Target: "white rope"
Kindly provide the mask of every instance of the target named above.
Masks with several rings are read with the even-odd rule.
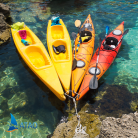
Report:
[[[85,132],[86,130],[86,126],[82,127],[82,125],[80,123],[80,117],[77,112],[76,98],[77,96],[75,98],[71,96],[69,96],[69,95],[65,93],[65,95],[74,100],[73,101],[75,107],[75,111],[77,116],[78,124],[75,130],[75,131],[77,134],[82,133],[80,134],[89,135]],[[69,92],[71,91],[70,89]],[[77,93],[76,92],[76,94],[77,94]]]

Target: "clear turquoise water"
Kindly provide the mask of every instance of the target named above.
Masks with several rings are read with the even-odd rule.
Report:
[[[46,33],[48,20],[53,16],[58,15],[64,22],[69,32],[70,36],[72,32],[78,32],[78,30],[74,24],[75,20],[78,19],[83,23],[89,13],[91,15],[95,29],[96,36],[95,39],[95,51],[98,46],[99,36],[104,40],[105,32],[105,27],[108,25],[111,31],[123,21],[125,22],[125,29],[129,29],[129,33],[124,37],[122,45],[120,50],[115,60],[109,69],[99,81],[99,87],[98,91],[103,91],[104,88],[109,85],[109,86],[116,85],[114,93],[117,88],[123,91],[122,95],[126,96],[125,93],[127,91],[132,94],[138,92],[138,60],[137,62],[138,54],[138,50],[137,46],[138,42],[138,16],[138,2],[134,0],[127,0],[129,1],[121,0],[116,1],[110,0],[96,0],[98,1],[90,0],[72,0],[68,1],[62,0],[54,0],[50,1],[46,0],[29,0],[31,1],[23,0],[21,2],[18,0],[4,2],[9,5],[11,9],[11,24],[18,22],[23,22],[38,36],[47,49],[46,38]],[[0,116],[2,122],[6,122],[10,120],[10,113],[14,114],[17,119],[29,119],[33,122],[38,120],[44,123],[39,130],[40,130],[42,126],[44,130],[48,129],[47,132],[40,132],[40,134],[45,135],[48,133],[52,133],[59,122],[62,116],[66,114],[67,102],[63,102],[59,101],[53,93],[39,80],[27,66],[22,59],[18,53],[15,47],[12,37],[9,43],[4,45],[0,46],[0,98],[1,105]],[[96,108],[97,104],[93,99],[93,95],[91,94],[91,98],[86,97],[79,103],[83,103],[79,108],[81,108],[83,104],[89,102],[92,106]],[[121,110],[123,110],[127,113],[131,111],[128,103],[127,107],[122,107]],[[129,104],[133,100],[137,101],[138,95],[137,97],[127,101]],[[28,133],[36,133],[28,129]],[[112,88],[111,86],[108,90],[109,94]],[[21,130],[20,133],[14,135],[22,135]],[[23,133],[28,138],[27,133]],[[102,101],[101,103],[106,103],[106,101]],[[4,132],[3,135],[7,135]],[[39,135],[35,137],[41,137]],[[71,37],[71,38],[73,42],[73,38]]]

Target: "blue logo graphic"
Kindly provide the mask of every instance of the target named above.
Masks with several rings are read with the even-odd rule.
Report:
[[[12,114],[10,112],[11,118],[11,122],[9,128],[7,132],[12,132],[18,129],[16,120]]]
[[[12,132],[16,130],[18,130],[18,127],[17,127],[17,122],[14,116],[10,113],[11,116],[11,122],[9,126],[9,128],[7,132]],[[20,125],[20,128],[30,128],[30,127],[36,129],[37,128],[37,123],[36,122],[33,123],[33,126],[30,121],[28,127],[27,127],[27,122],[24,122],[24,124],[23,123],[22,121]],[[25,125],[24,125],[25,124]]]

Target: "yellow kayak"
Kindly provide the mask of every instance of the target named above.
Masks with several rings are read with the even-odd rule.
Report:
[[[64,96],[64,92],[63,90],[59,79],[53,64],[44,46],[37,36],[25,25],[24,26],[22,29],[18,30],[20,31],[11,28],[11,30],[14,42],[17,49],[19,53],[23,59],[29,67],[37,76],[57,97],[61,100],[63,101],[67,98]],[[22,39],[20,33],[21,31],[26,33],[26,38],[24,39]],[[26,43],[22,43],[22,41],[25,41],[29,43],[29,44],[25,46]]]
[[[49,20],[47,30],[47,43],[50,56],[55,67],[60,80],[64,88],[66,93],[68,93],[70,88],[71,73],[72,63],[72,50],[70,37],[65,25],[62,20],[63,19],[59,19],[59,25],[55,25],[51,26],[52,20]]]

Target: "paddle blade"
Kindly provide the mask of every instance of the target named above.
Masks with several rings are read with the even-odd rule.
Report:
[[[96,73],[91,79],[89,83],[89,88],[92,89],[97,89],[98,87],[98,81],[96,75]]]
[[[74,58],[72,68],[73,71],[76,67],[77,65],[77,60]]]
[[[106,35],[107,35],[109,30],[109,26],[106,26]]]
[[[75,22],[75,26],[78,27],[80,27],[81,23],[81,21],[80,20],[76,20]]]
[[[123,34],[123,36],[127,34],[129,31],[129,29],[125,30],[125,32]]]
[[[72,36],[74,39],[75,40],[77,36],[78,35],[74,32],[72,32]]]

